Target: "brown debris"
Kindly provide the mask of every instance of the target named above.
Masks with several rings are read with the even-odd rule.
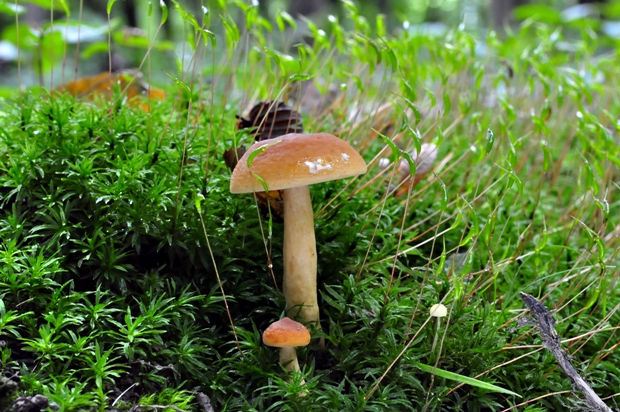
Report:
[[[281,136],[290,133],[303,133],[303,129],[301,117],[298,112],[294,110],[283,102],[264,101],[257,104],[251,109],[248,119],[238,116],[238,128],[241,129],[256,127],[257,128],[254,134],[256,141],[260,141]]]

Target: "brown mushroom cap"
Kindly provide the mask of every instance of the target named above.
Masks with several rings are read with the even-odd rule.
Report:
[[[251,168],[252,172],[264,180],[270,190],[281,190],[355,176],[366,172],[366,164],[362,158],[346,141],[327,133],[315,134],[291,134],[255,143],[243,156],[239,161],[232,174],[230,187],[231,193],[263,192],[264,188],[258,179],[248,170],[247,163],[249,156],[255,151],[263,146],[268,145],[264,150],[252,159]]]
[[[287,317],[285,317],[280,320],[273,323],[264,331],[263,336],[264,345],[276,347],[288,347],[305,346],[309,344],[311,338],[308,329],[302,324]]]

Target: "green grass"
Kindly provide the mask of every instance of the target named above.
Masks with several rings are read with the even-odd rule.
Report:
[[[270,33],[251,8],[227,7],[206,26],[217,38],[205,46],[196,34],[198,66],[193,73],[171,73],[165,101],[153,102],[150,113],[122,104],[122,96],[97,104],[35,90],[17,91],[0,102],[0,340],[0,366],[3,376],[20,382],[19,390],[0,390],[0,407],[7,408],[17,396],[43,394],[63,411],[127,409],[135,404],[169,406],[184,410],[201,410],[195,394],[206,393],[216,410],[379,411],[408,410],[499,411],[524,402],[518,411],[561,410],[575,397],[552,356],[542,348],[535,328],[517,323],[525,309],[518,292],[534,294],[553,312],[559,333],[577,368],[609,406],[620,391],[618,252],[620,143],[618,133],[620,59],[613,41],[589,31],[529,21],[503,38],[492,33],[483,36],[457,28],[441,37],[404,32],[382,33],[381,24],[364,20],[352,3],[346,3],[347,15],[325,27],[309,27],[313,45],[292,45],[276,23]],[[298,349],[307,396],[300,396],[302,375],[287,379],[278,363],[278,350],[261,345],[261,331],[283,315],[285,304],[281,290],[282,224],[264,218],[251,195],[231,195],[223,151],[248,142],[247,133],[236,131],[236,117],[258,100],[284,98],[302,114],[306,132],[331,131],[352,143],[370,165],[366,176],[312,186],[319,263],[318,276],[322,327],[328,350]],[[381,172],[378,157],[401,158],[423,142],[436,143],[439,152],[435,170],[402,197],[387,192],[398,177],[393,167]],[[466,384],[447,371],[514,391],[519,397]],[[429,308],[442,301],[450,311],[440,324],[429,318]],[[302,81],[317,86],[319,93],[300,99]],[[188,31],[199,28],[185,15]]]

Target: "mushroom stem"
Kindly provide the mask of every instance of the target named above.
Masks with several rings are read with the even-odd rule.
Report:
[[[280,364],[284,366],[287,371],[291,374],[296,373],[300,373],[300,369],[298,361],[296,354],[296,347],[280,347]],[[303,391],[299,392],[299,396],[304,396],[307,394]],[[305,380],[302,378],[300,385],[305,385]],[[292,375],[291,376],[288,381],[291,382],[292,380]]]
[[[297,359],[295,347],[280,347],[280,364],[283,365],[288,372],[299,372],[300,370],[299,364]]]
[[[294,188],[283,190],[284,216],[284,236],[283,253],[284,267],[283,290],[286,301],[287,315],[293,319],[297,314],[305,325],[311,324],[320,329],[316,282],[317,266],[317,257],[314,227],[314,217],[308,185]]]

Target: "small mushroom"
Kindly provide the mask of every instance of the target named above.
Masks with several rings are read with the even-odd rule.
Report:
[[[419,155],[415,149],[411,153],[411,157],[416,161],[416,173],[414,185],[430,171],[437,158],[437,145],[430,143],[422,143]],[[409,174],[410,172],[409,163],[402,159],[399,167],[399,171],[404,174]]]
[[[416,164],[416,172],[412,186],[414,186],[430,172],[437,158],[437,146],[431,143],[422,143],[419,155],[415,149],[410,153]],[[400,184],[410,175],[410,168],[409,164],[405,159],[401,159],[398,165],[398,178]],[[381,169],[386,169],[391,164],[388,158],[380,158],[378,161],[378,167]],[[400,196],[406,193],[409,189],[409,185],[404,185],[395,194],[396,197]]]
[[[298,372],[300,369],[296,354],[295,347],[302,346],[307,346],[310,342],[311,337],[307,328],[302,324],[287,317],[285,317],[271,324],[263,333],[263,343],[268,346],[276,347],[280,347],[280,364],[284,366],[288,372],[293,371]]]
[[[447,315],[447,308],[445,305],[441,304],[435,304],[431,307],[430,311],[430,315],[439,319],[439,318],[444,317]]]
[[[440,325],[440,318],[447,316],[447,307],[442,304],[434,304],[430,309],[430,316],[437,318],[437,328],[432,345],[431,352],[434,352],[438,338]]]
[[[283,250],[284,266],[283,289],[287,304],[287,314],[294,317],[297,313],[304,324],[312,324],[320,329],[316,282],[317,258],[313,212],[308,185],[355,176],[366,172],[366,164],[360,155],[345,141],[327,133],[316,134],[290,134],[273,139],[255,143],[243,156],[234,170],[231,178],[230,189],[232,193],[263,192],[264,188],[260,179],[265,182],[269,190],[282,190],[284,209],[284,241]],[[261,151],[248,166],[248,158],[257,150]]]

